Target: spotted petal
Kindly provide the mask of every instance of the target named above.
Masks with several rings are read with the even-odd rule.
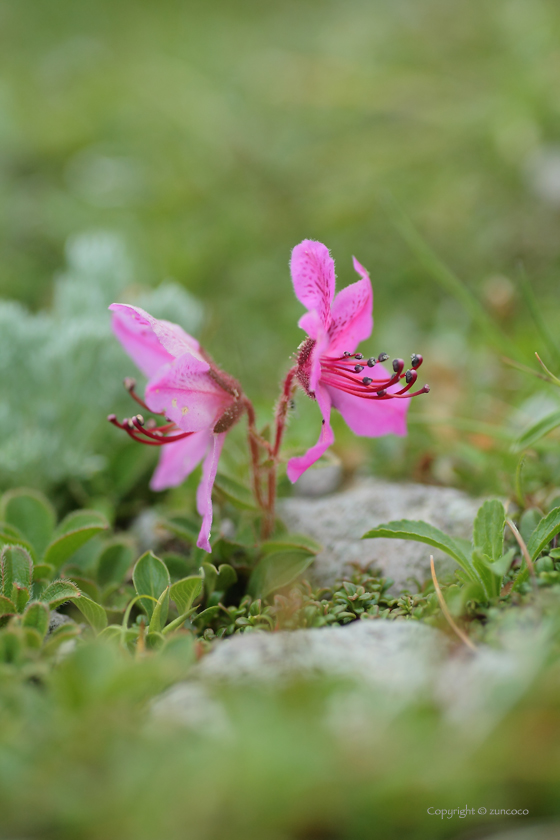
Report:
[[[353,353],[360,342],[370,337],[373,327],[373,293],[369,276],[366,271],[354,257],[354,268],[361,275],[362,279],[341,290],[335,297],[332,308],[332,322],[329,330],[330,344],[328,352],[332,356],[341,355],[346,351]]]
[[[290,265],[295,294],[299,301],[310,311],[316,310],[324,328],[328,329],[331,320],[330,307],[335,293],[335,274],[334,263],[326,246],[319,242],[311,240],[305,240],[293,249]]]

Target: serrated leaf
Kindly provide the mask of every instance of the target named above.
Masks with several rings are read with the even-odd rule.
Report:
[[[38,631],[43,638],[46,635],[49,624],[50,611],[48,606],[44,602],[38,601],[33,601],[28,603],[22,616],[22,622],[23,626],[30,627]]]
[[[473,544],[475,549],[488,558],[489,562],[494,562],[503,556],[503,544],[506,514],[503,504],[497,500],[488,500],[478,509],[473,528]]]
[[[560,506],[549,512],[549,514],[540,521],[531,536],[527,544],[527,548],[532,559],[535,560],[552,539],[560,532]]]
[[[0,594],[0,616],[16,614],[17,610],[15,604],[8,598]]]
[[[105,546],[99,556],[97,563],[97,580],[100,586],[104,587],[112,583],[121,583],[125,578],[127,572],[132,564],[134,556],[133,546],[131,542],[121,539],[116,539]]]
[[[12,594],[12,587],[14,583],[18,584],[22,587],[29,589],[31,587],[33,572],[33,563],[30,554],[23,548],[19,546],[13,546],[5,545],[0,553],[0,569],[2,580],[2,592],[6,597],[11,598]]]
[[[157,601],[164,590],[171,585],[169,572],[162,560],[156,557],[150,550],[140,557],[135,566],[133,572],[133,581],[137,594],[143,596],[150,596]],[[140,602],[145,610],[149,619],[151,619],[156,603],[148,598],[142,598]]]
[[[170,589],[168,586],[161,594],[157,602],[154,607],[149,626],[148,633],[161,633],[165,625],[167,618],[169,607],[169,601]]]
[[[434,526],[422,521],[400,520],[384,524],[372,529],[363,535],[362,539],[379,538],[400,539],[418,541],[439,549],[453,558],[467,573],[472,581],[478,581],[477,575],[465,550],[467,543],[450,537]]]
[[[218,473],[215,480],[214,486],[236,507],[240,509],[251,510],[256,509],[254,497],[250,489],[245,485],[232,478],[221,473]]]
[[[105,518],[99,512],[93,510],[89,511],[79,511],[69,514],[58,527],[51,542],[46,550],[43,561],[52,565],[57,569],[64,563],[83,545],[100,532],[107,530],[109,526]]]
[[[83,595],[73,601],[76,606],[93,629],[97,634],[101,633],[107,626],[107,616],[104,608],[93,600]]]
[[[203,580],[201,576],[191,576],[178,581],[171,586],[170,591],[170,597],[174,602],[180,615],[189,611],[196,598],[198,598],[202,591]]]
[[[323,550],[323,546],[319,543],[306,535],[297,533],[288,533],[277,539],[267,540],[261,544],[261,551],[263,555],[282,550],[290,550],[292,549],[306,551],[314,556]]]
[[[63,603],[68,600],[79,598],[81,597],[81,593],[77,586],[70,581],[66,580],[56,580],[49,585],[40,595],[39,600],[47,603],[53,608]]]
[[[22,488],[6,492],[2,498],[2,518],[8,523],[16,527],[33,546],[36,552],[37,556],[41,556],[46,548],[52,536],[56,523],[56,516],[54,508],[43,494],[35,490]]]
[[[309,566],[314,561],[314,556],[305,551],[289,550],[275,552],[267,555],[260,561],[251,574],[248,587],[249,594],[255,598],[265,598],[273,592],[295,581]]]
[[[512,447],[514,452],[518,452],[533,445],[560,425],[560,410],[556,410],[538,421],[525,430],[515,442]]]

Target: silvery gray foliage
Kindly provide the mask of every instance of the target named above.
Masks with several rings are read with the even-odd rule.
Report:
[[[134,303],[148,309],[153,315],[180,323],[189,333],[197,333],[203,316],[201,303],[177,284],[167,280],[154,291],[136,290],[132,284],[132,266],[122,240],[112,232],[94,232],[77,235],[69,240],[66,250],[67,269],[55,279],[51,310],[33,313],[14,301],[0,301],[0,422],[3,432],[0,442],[0,487],[26,484],[43,487],[72,478],[88,478],[105,467],[108,457],[127,442],[106,420],[107,413],[130,414],[133,406],[122,385],[123,377],[138,373],[111,333],[108,305],[115,300]]]

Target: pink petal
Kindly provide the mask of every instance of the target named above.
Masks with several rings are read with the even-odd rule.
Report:
[[[299,301],[310,311],[317,310],[323,327],[328,328],[330,321],[330,306],[335,292],[335,276],[334,263],[326,246],[319,242],[311,240],[305,240],[293,249],[290,266],[295,293]]]
[[[321,373],[321,358],[329,349],[330,342],[328,333],[321,327],[317,334],[315,346],[313,348],[310,359],[310,364],[309,387],[312,392],[316,393]]]
[[[195,468],[207,452],[211,437],[211,432],[207,430],[194,434],[180,441],[162,446],[162,450],[158,464],[150,483],[151,490],[160,491],[180,485]]]
[[[157,376],[152,378],[148,383],[145,394],[146,405],[155,413],[162,412],[183,431],[201,431],[213,427],[220,416],[232,403],[232,397],[217,385],[207,373],[209,366],[206,362],[186,353],[178,359],[160,369]]]
[[[373,327],[372,309],[373,305],[373,293],[370,280],[366,270],[354,259],[354,266],[357,272],[362,275],[362,279],[341,290],[335,298],[332,308],[332,321],[329,331],[331,342],[329,349],[329,355],[340,355],[346,351],[353,353],[359,343],[370,337]]]
[[[316,392],[317,401],[323,417],[323,423],[318,442],[313,446],[303,455],[290,459],[287,466],[287,474],[290,481],[294,484],[301,475],[321,457],[334,441],[334,434],[330,424],[331,398],[327,390],[324,386],[318,385]]]
[[[136,334],[142,341],[147,342],[151,349],[154,344],[154,337],[161,347],[163,351],[175,358],[189,352],[198,354],[200,347],[199,343],[179,326],[168,321],[156,319],[140,308],[124,304],[114,303],[108,308],[118,315],[118,320],[127,325],[128,333]],[[124,347],[131,356],[136,361],[126,345],[122,342]],[[151,375],[156,371],[152,370],[146,375]]]
[[[115,310],[112,319],[112,328],[115,335],[127,353],[132,359],[136,366],[148,377],[154,375],[160,367],[174,359],[162,346],[149,325],[138,322],[127,313]]]
[[[212,491],[217,471],[218,463],[225,439],[227,433],[212,434],[209,451],[204,461],[202,479],[197,490],[197,509],[203,520],[197,543],[198,547],[211,554],[211,548],[209,540],[213,516],[212,499]]]
[[[332,405],[339,410],[350,429],[358,436],[376,437],[391,434],[402,436],[407,435],[406,420],[410,399],[377,400],[357,397],[330,386],[320,386],[326,388],[332,401]],[[367,371],[367,375],[375,381],[387,380],[389,373],[379,364],[372,369]],[[390,387],[389,392],[398,390],[405,385]]]

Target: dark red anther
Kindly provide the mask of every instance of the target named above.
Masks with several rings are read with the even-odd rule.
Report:
[[[369,377],[365,376],[367,377],[363,377],[362,382],[363,384],[367,386],[371,384],[373,380]]]
[[[414,370],[409,370],[411,369],[407,370],[405,376],[405,380],[407,384],[410,384],[416,381],[417,376],[417,372]]]
[[[354,371],[358,373],[362,371],[364,368],[364,366],[359,364],[354,366]]]
[[[404,368],[404,360],[400,359],[394,359],[392,363],[393,371],[399,376]]]
[[[344,357],[350,357],[351,355],[352,354],[348,351],[345,351],[343,354]]]
[[[385,389],[381,389],[383,390],[377,391],[377,395],[378,397],[382,397],[386,396],[387,392]]]
[[[358,360],[364,359],[363,358],[363,354],[360,353],[356,353],[354,357]]]
[[[423,357],[419,354],[414,353],[413,355],[412,353],[411,359],[412,367],[415,369],[419,368],[423,361]]]
[[[389,355],[386,353],[379,353],[377,361],[379,362],[383,362],[388,360],[389,359]]]
[[[367,360],[367,366],[371,368],[372,367],[374,367],[376,363],[376,359],[373,357],[372,357]]]

